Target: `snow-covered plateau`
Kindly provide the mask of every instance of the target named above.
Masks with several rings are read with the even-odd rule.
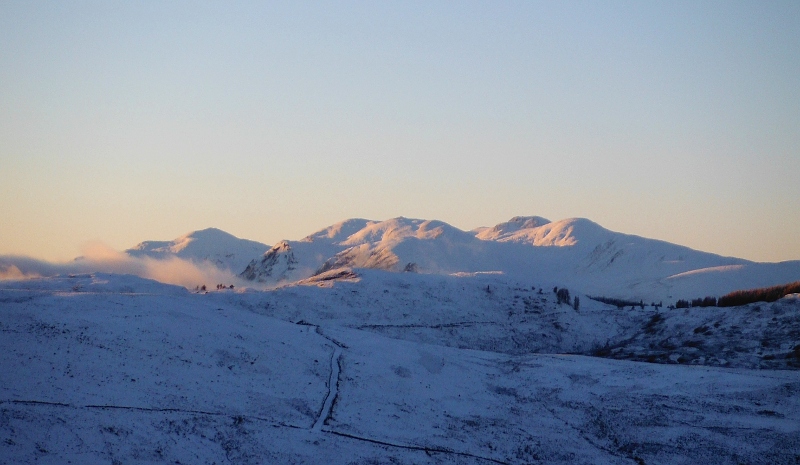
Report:
[[[324,277],[270,291],[228,290],[200,293],[131,276],[95,274],[0,282],[0,463],[410,463],[610,463],[614,464],[739,463],[790,464],[800,460],[800,303],[795,295],[772,303],[722,309],[620,309],[580,296],[580,309],[557,303],[554,291],[496,274],[431,275],[362,269],[330,280]]]
[[[668,243],[612,232],[582,218],[552,222],[540,217],[518,217],[494,227],[465,232],[441,222],[400,218],[386,221],[348,220],[296,241],[282,241],[271,248],[209,228],[172,241],[144,242],[126,253],[152,260],[187,260],[242,272],[236,284],[207,282],[205,292],[124,274],[92,272],[0,281],[0,463],[351,464],[800,464],[800,294],[737,307],[667,308],[675,299],[722,295],[733,290],[800,281],[800,262],[758,263],[704,253]],[[618,307],[590,299],[594,295],[641,301],[641,305]],[[20,277],[32,275],[23,262],[16,262]]]

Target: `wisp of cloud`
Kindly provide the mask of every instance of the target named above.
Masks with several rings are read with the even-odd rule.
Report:
[[[68,274],[100,272],[133,275],[169,284],[173,284],[191,288],[202,285],[225,284],[246,284],[230,271],[221,269],[207,262],[196,262],[175,257],[164,259],[157,259],[149,257],[133,257],[99,242],[91,242],[82,247],[82,256],[72,261],[63,263],[53,263],[28,257],[10,255],[0,256],[0,280],[17,280]]]

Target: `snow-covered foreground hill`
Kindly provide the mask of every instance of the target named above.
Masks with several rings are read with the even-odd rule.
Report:
[[[344,281],[317,280],[271,292],[225,291],[202,294],[129,276],[97,274],[0,283],[0,463],[445,463],[462,464],[593,463],[629,464],[692,463],[796,463],[800,457],[800,372],[792,364],[800,307],[795,297],[759,307],[732,308],[748,317],[713,313],[691,314],[660,309],[619,310],[581,297],[579,310],[556,303],[551,289],[520,283],[502,275],[438,276],[373,271],[339,275]],[[649,344],[687,332],[704,343],[727,340],[728,360],[719,361],[661,358],[649,363],[576,355],[598,351],[611,357],[618,348],[654,350]],[[768,355],[790,361],[777,370],[743,368]],[[760,349],[736,343],[732,335],[773,339]],[[698,323],[706,329],[687,330]]]
[[[302,324],[345,327],[367,331],[409,341],[517,355],[531,353],[571,353],[656,362],[709,365],[726,367],[800,369],[800,299],[792,295],[773,303],[757,303],[735,308],[710,307],[672,310],[650,305],[620,308],[595,301],[582,294],[571,293],[580,300],[578,311],[570,305],[559,304],[552,288],[533,281],[518,281],[501,274],[465,274],[450,276],[359,270],[355,279],[337,278],[335,285],[326,279],[339,274],[330,272],[298,285],[286,286],[271,292],[213,293],[208,298],[230,305],[237,305],[254,312]]]

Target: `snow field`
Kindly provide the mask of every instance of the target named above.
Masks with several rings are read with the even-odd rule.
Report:
[[[128,276],[92,275],[0,283],[0,463],[462,463],[466,464],[589,463],[795,463],[800,453],[800,371],[657,364],[532,352],[509,336],[549,340],[540,350],[595,346],[607,336],[628,339],[649,321],[654,311],[621,312],[583,297],[580,311],[555,303],[552,291],[540,293],[502,275],[451,277],[370,271],[356,281],[332,283],[331,287],[291,286],[273,292],[229,291],[201,294]],[[729,320],[710,313],[668,315],[654,334],[685,333],[685,326],[717,319],[723,323],[704,337],[730,337],[718,328],[744,327],[755,317],[771,323],[775,310],[771,307]],[[796,299],[778,303],[787,325],[797,319]],[[749,326],[754,331],[771,325],[760,321]]]

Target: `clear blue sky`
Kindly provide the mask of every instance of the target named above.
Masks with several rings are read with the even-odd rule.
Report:
[[[75,257],[82,242],[99,239],[120,250],[147,239],[168,239],[213,225],[241,237],[273,243],[282,238],[295,239],[349,217],[383,219],[399,216],[440,219],[463,229],[498,223],[516,215],[539,215],[554,219],[585,216],[610,229],[652,237],[726,255],[771,261],[800,258],[800,1],[725,1],[371,2],[91,2],[0,1],[0,253],[61,260]]]

